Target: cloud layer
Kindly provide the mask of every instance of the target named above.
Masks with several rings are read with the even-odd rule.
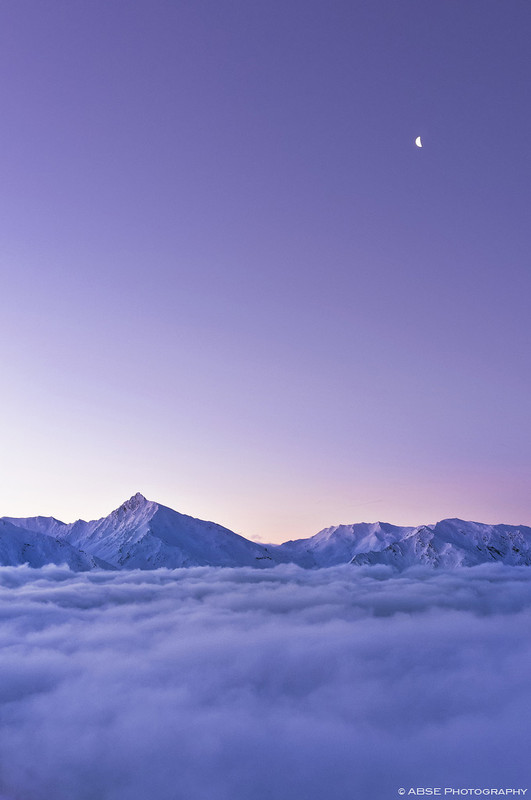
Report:
[[[0,633],[3,655],[0,665],[0,800],[272,800],[377,800],[396,797],[399,786],[531,787],[528,710],[531,706],[531,569],[496,565],[440,573],[417,567],[397,575],[387,568],[338,568],[308,572],[290,565],[269,570],[200,568],[170,571],[78,574],[53,566],[35,570],[24,567],[0,569]]]

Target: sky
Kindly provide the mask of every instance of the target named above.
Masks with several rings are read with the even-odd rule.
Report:
[[[490,564],[467,570],[411,569],[399,575],[385,568],[303,570],[289,564],[272,570],[195,568],[171,570],[74,573],[62,567],[3,567],[0,574],[0,637],[3,653],[1,662],[0,797],[4,800],[71,800],[131,800],[187,798],[221,800],[306,800],[397,797],[399,788],[441,787],[441,796],[457,796],[458,789],[524,789],[529,787],[529,723],[531,642],[521,633],[528,628],[531,605],[531,570]]]
[[[312,535],[327,525],[378,520],[415,525],[449,517],[531,525],[530,460],[530,155],[531,7],[526,0],[374,0],[369,4],[338,0],[182,0],[52,0],[20,0],[0,6],[0,264],[2,396],[0,427],[0,515],[52,515],[67,521],[104,516],[135,492],[196,517],[211,519],[251,538],[276,541]]]

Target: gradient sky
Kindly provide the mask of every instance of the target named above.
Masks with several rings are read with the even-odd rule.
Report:
[[[19,0],[0,4],[1,212],[0,262],[2,382],[0,515],[51,514],[65,520],[103,516],[136,491],[185,513],[217,521],[251,538],[276,541],[311,535],[326,525],[376,519],[415,525],[451,516],[490,522],[531,523],[530,461],[531,133],[531,4],[526,0],[256,0]]]

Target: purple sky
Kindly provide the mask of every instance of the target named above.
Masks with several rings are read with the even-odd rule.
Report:
[[[137,490],[180,511],[216,521],[250,537],[275,540],[306,536],[332,523],[379,519],[415,525],[453,515],[488,522],[531,523],[530,460],[530,299],[531,6],[527,0],[376,0],[370,1],[126,0],[19,0],[0,6],[1,196],[0,272],[2,376],[0,515],[52,514],[66,520],[103,516]]]

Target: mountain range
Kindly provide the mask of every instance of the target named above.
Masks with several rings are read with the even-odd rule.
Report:
[[[331,526],[309,538],[266,545],[251,541],[218,524],[197,519],[151,501],[137,493],[106,517],[96,520],[65,523],[52,517],[0,518],[0,565],[17,565],[26,563],[31,567],[40,567],[46,564],[65,564],[77,572],[93,569],[146,569],[206,566],[226,567],[249,566],[262,568],[284,563],[293,563],[305,568],[321,568],[350,563],[355,566],[384,564],[400,569],[417,564],[439,567],[473,566],[483,563],[500,562],[511,565],[531,565],[531,528],[526,526],[492,525],[449,518],[432,525],[403,527],[381,522]]]

